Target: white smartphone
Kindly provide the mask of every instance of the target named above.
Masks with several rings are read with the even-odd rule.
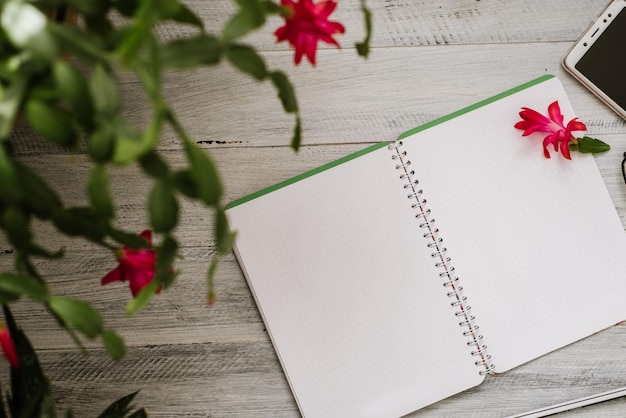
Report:
[[[626,118],[626,0],[613,0],[589,27],[563,59],[563,67],[623,118]]]

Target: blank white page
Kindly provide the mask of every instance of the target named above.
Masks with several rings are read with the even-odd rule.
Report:
[[[566,122],[576,116],[558,79],[553,78],[407,137],[403,143],[429,201],[429,205],[477,319],[498,371],[504,371],[626,319],[626,236],[592,156],[573,152],[571,162],[552,150],[552,159],[544,158],[542,150],[543,133],[522,137],[522,131],[514,128],[521,107],[531,107],[546,115],[548,104],[558,99]]]
[[[236,252],[302,413],[307,417],[397,417],[478,384],[482,381],[443,286],[416,221],[389,150],[385,147],[379,148],[286,186],[230,207],[227,214],[231,228],[237,231]]]

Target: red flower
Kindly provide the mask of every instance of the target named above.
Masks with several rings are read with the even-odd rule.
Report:
[[[132,296],[136,297],[140,290],[147,285],[153,280],[155,272],[156,250],[148,248],[133,249],[126,247],[122,247],[117,254],[119,265],[100,280],[102,285],[117,281],[128,281]],[[139,235],[143,238],[151,245],[152,241],[151,231],[145,230]],[[157,293],[161,290],[159,286]]]
[[[13,368],[19,368],[19,359],[15,345],[11,335],[8,328],[3,325],[0,325],[0,346],[2,350],[5,357]]]
[[[557,100],[549,105],[548,110],[549,118],[532,109],[524,107],[519,114],[523,120],[516,123],[514,127],[520,129],[524,129],[523,137],[537,131],[550,133],[544,138],[543,145],[545,158],[550,158],[548,147],[551,143],[557,153],[560,149],[564,158],[571,159],[569,145],[570,141],[576,143],[577,141],[572,134],[573,131],[583,131],[587,129],[584,123],[580,122],[575,118],[571,119],[565,127],[563,123],[563,117]]]
[[[285,25],[276,30],[275,34],[278,43],[287,40],[295,50],[294,62],[298,66],[304,53],[313,66],[315,66],[315,58],[317,47],[317,42],[320,40],[338,47],[341,46],[332,38],[332,34],[345,32],[344,26],[338,22],[332,22],[328,20],[328,16],[333,12],[337,5],[333,0],[324,0],[314,5],[313,0],[299,0],[297,3],[292,0],[281,0],[281,4],[288,10],[288,14],[285,18]]]

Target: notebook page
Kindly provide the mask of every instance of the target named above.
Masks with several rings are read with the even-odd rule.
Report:
[[[397,417],[478,384],[482,379],[467,346],[420,230],[410,225],[416,221],[389,150],[385,147],[226,210],[230,225],[237,231],[236,252],[302,413],[307,417]]]
[[[522,106],[530,107],[545,113],[549,104],[558,99],[566,123],[575,115],[558,79],[554,78],[406,138],[404,143],[423,187],[430,197],[429,203],[472,306],[498,372],[504,371],[626,319],[626,306],[623,302],[626,291],[626,242],[624,231],[592,156],[572,153],[573,161],[567,161],[553,151],[551,160],[542,156],[542,134],[525,137],[513,126],[519,119],[518,112]]]

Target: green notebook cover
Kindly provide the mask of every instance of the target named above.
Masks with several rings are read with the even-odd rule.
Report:
[[[267,194],[317,174],[376,150],[387,146],[389,142],[380,142],[316,168],[276,184],[260,190],[256,192],[233,201],[226,206],[226,209],[230,209]],[[555,77],[553,75],[548,74],[525,83],[513,88],[447,115],[402,133],[397,139],[400,140],[417,133],[472,111],[537,84],[541,83]]]

